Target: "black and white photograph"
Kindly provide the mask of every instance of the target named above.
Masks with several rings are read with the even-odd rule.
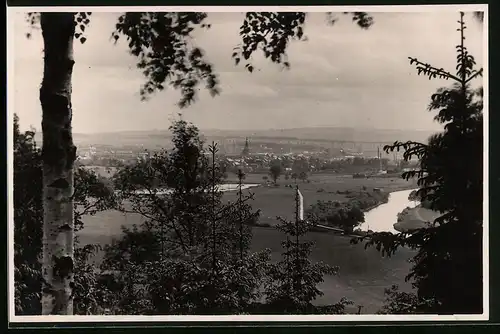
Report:
[[[171,7],[7,7],[7,44],[8,246],[9,322],[236,321],[432,321],[489,320],[487,132],[488,128],[487,5],[430,5],[426,6]]]

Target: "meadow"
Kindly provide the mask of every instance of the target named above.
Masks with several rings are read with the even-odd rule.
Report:
[[[391,178],[387,177],[381,178],[354,179],[349,175],[344,175],[320,173],[309,176],[309,182],[297,181],[297,184],[293,179],[285,180],[282,176],[278,182],[278,187],[272,184],[266,185],[262,178],[263,174],[248,174],[243,182],[251,184],[262,184],[261,186],[249,189],[245,193],[250,192],[254,194],[253,207],[261,210],[260,223],[266,223],[272,225],[276,224],[276,216],[281,216],[288,219],[294,219],[295,210],[294,205],[295,197],[295,192],[294,188],[285,187],[287,185],[298,186],[304,198],[304,208],[306,209],[311,205],[319,201],[326,201],[330,200],[343,202],[348,200],[345,191],[358,192],[364,189],[371,190],[378,188],[386,192],[390,192],[415,188],[417,183],[408,181],[396,176]],[[236,200],[237,192],[228,192],[224,194],[224,198],[228,200]],[[227,181],[232,182],[233,176],[230,176]]]
[[[357,310],[356,305],[363,305],[362,313],[373,313],[380,309],[384,300],[384,289],[396,283],[404,290],[408,291],[412,288],[404,279],[410,268],[408,260],[414,253],[404,248],[391,258],[385,258],[374,248],[365,249],[363,244],[351,245],[349,237],[311,231],[305,238],[316,242],[311,257],[312,262],[321,262],[340,267],[339,276],[325,277],[325,281],[320,288],[326,294],[317,300],[317,304],[332,303],[346,297],[354,301],[353,311]],[[359,191],[363,189],[381,188],[385,191],[394,191],[413,188],[413,184],[398,178],[382,178],[354,179],[350,176],[318,174],[310,176],[310,183],[297,182],[304,197],[305,208],[318,200],[347,200],[344,194],[336,193],[347,191]],[[285,187],[286,184],[294,184],[293,180],[278,180],[279,187],[266,185],[260,174],[248,174],[245,183],[260,183],[261,185],[249,190],[256,195],[252,204],[255,209],[261,208],[261,222],[276,223],[276,215],[292,219],[294,212],[294,188]],[[144,221],[141,216],[133,214],[124,214],[117,211],[106,211],[93,216],[88,216],[84,218],[85,228],[78,233],[81,244],[96,243],[102,245],[111,243],[112,239],[121,236],[121,225],[130,227],[134,224],[140,225]],[[254,227],[252,246],[253,252],[268,248],[272,250],[272,260],[278,260],[282,251],[281,244],[285,236],[273,227]],[[226,192],[223,198],[227,200],[234,200],[237,192]],[[93,259],[98,264],[102,257],[101,253]]]

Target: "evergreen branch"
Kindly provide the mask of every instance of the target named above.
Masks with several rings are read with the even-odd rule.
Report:
[[[416,66],[418,73],[418,75],[423,74],[429,77],[429,79],[435,78],[440,77],[438,78],[443,78],[447,80],[452,79],[458,82],[461,82],[460,78],[457,77],[441,68],[436,68],[429,64],[421,62],[416,58],[408,57],[410,60],[410,65],[414,64],[418,65]]]
[[[465,82],[466,84],[476,77],[478,76],[482,76],[483,74],[483,68],[481,68],[481,69],[468,78]]]

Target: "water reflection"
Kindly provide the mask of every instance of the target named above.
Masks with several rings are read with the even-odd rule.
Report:
[[[407,207],[414,207],[418,205],[418,202],[408,200],[409,195],[414,189],[394,192],[390,194],[388,202],[377,207],[365,213],[365,222],[359,226],[359,229],[366,231],[371,230],[375,232],[386,232],[399,233],[393,226],[397,221],[397,215]]]

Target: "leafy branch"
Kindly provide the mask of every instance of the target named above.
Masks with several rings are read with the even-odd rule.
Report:
[[[162,91],[167,83],[176,89],[180,89],[182,96],[178,104],[182,108],[189,106],[196,98],[198,85],[204,84],[212,96],[219,95],[219,86],[218,79],[211,64],[205,61],[203,50],[195,46],[192,34],[196,26],[208,29],[210,25],[205,23],[207,13],[187,12],[136,12],[122,14],[118,19],[115,30],[110,37],[117,43],[121,36],[126,37],[130,53],[138,58],[137,67],[142,70],[147,80],[140,90],[142,100],[145,100],[156,91]]]
[[[294,40],[301,41],[308,40],[304,33],[307,13],[301,12],[247,12],[240,28],[241,43],[233,49],[232,57],[236,65],[245,60],[245,68],[250,72],[254,72],[254,66],[251,62],[252,56],[257,50],[261,51],[266,59],[270,59],[273,63],[282,65],[287,70],[290,66],[287,55],[286,50],[290,42]],[[373,18],[365,12],[356,12],[354,13],[343,13],[353,15],[352,19],[360,28],[367,29],[373,24]],[[327,13],[327,20],[331,26],[336,20],[332,13]]]

